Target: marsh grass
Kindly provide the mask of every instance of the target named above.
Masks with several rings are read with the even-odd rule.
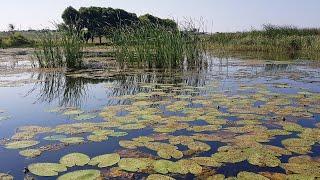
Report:
[[[301,29],[291,26],[284,26],[264,25],[264,29],[260,31],[254,30],[248,32],[226,33],[218,33],[211,35],[208,39],[208,43],[212,48],[216,49],[220,49],[240,51],[252,51],[275,52],[282,52],[290,54],[293,54],[303,50],[304,55],[308,52],[315,52],[320,50],[320,29]]]
[[[41,34],[40,38],[36,47],[34,51],[34,56],[38,63],[39,67],[44,68],[53,68],[66,67],[72,69],[82,68],[83,62],[82,60],[83,56],[83,48],[84,44],[82,40],[74,33],[70,32],[46,32]]]
[[[132,27],[126,27],[114,30],[112,34],[112,40],[116,54],[116,58],[120,65],[123,66],[129,65],[130,66],[146,67],[151,68],[153,67],[158,68],[175,68],[183,66],[186,63],[190,65],[196,63],[201,55],[201,51],[200,47],[201,39],[194,33],[187,31],[182,32],[177,29],[169,29],[156,25],[139,25]]]

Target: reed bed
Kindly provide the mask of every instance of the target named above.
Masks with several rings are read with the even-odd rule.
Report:
[[[83,48],[84,44],[83,40],[74,33],[70,32],[46,32],[41,35],[37,45],[34,51],[34,56],[38,63],[39,67],[44,68],[53,68],[66,67],[72,69],[77,69],[83,67],[83,60],[82,62],[83,54]]]
[[[180,31],[177,29],[170,29],[155,25],[139,25],[132,27],[126,27],[114,30],[112,34],[112,40],[114,47],[117,60],[121,66],[133,66],[153,68],[174,68],[181,67],[186,64],[191,65],[198,63],[201,56],[201,40],[198,35],[195,34],[188,31]]]
[[[265,25],[262,31],[258,31],[254,30],[249,32],[225,33],[217,33],[212,35],[207,39],[210,46],[215,49],[221,49],[241,51],[253,51],[276,52],[283,52],[294,53],[300,51],[310,52],[313,51],[320,51],[320,29],[299,29],[295,27],[289,26],[281,26]]]

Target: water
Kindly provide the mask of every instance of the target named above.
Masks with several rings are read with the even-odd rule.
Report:
[[[221,135],[221,139],[213,141],[195,140],[209,144],[210,150],[186,154],[180,159],[189,159],[196,156],[203,157],[209,157],[217,152],[219,147],[228,145],[234,148],[240,146],[234,141],[237,136],[248,135],[255,135],[256,131],[230,132],[230,127],[241,127],[246,124],[236,123],[242,120],[256,120],[262,122],[261,126],[271,129],[283,129],[283,122],[291,122],[304,128],[319,129],[320,105],[319,101],[320,83],[320,67],[318,62],[308,61],[295,61],[287,62],[243,60],[235,58],[224,59],[211,57],[207,67],[174,71],[162,70],[129,70],[124,72],[97,70],[90,70],[68,74],[57,70],[44,72],[27,69],[13,69],[1,73],[0,82],[0,109],[4,111],[0,117],[9,116],[7,120],[0,121],[0,137],[4,139],[0,148],[0,172],[8,173],[18,179],[22,179],[25,175],[22,169],[33,163],[45,162],[58,163],[61,157],[72,152],[81,152],[92,158],[99,155],[117,152],[126,148],[119,146],[119,141],[132,139],[141,136],[153,137],[162,133],[156,132],[158,127],[165,127],[171,129],[167,135],[177,136],[182,135],[191,137],[197,133],[213,135]],[[57,134],[54,129],[58,125],[79,123],[83,122],[100,123],[120,122],[114,126],[100,128],[129,133],[122,137],[113,137],[109,136],[107,140],[100,142],[90,142],[87,138],[92,132],[65,134],[69,137],[84,137],[85,142],[81,144],[72,144],[59,149],[44,151],[40,156],[33,158],[26,158],[18,154],[21,149],[6,149],[6,144],[13,141],[10,137],[19,131],[19,127],[33,125],[53,128],[53,132],[40,133],[29,139],[40,141],[32,148],[61,143],[57,141],[45,141],[44,137]],[[278,165],[274,168],[263,165],[255,165],[245,160],[237,163],[226,162],[220,167],[207,167],[202,165],[203,171],[215,172],[229,177],[235,176],[242,171],[248,171],[256,173],[265,172],[276,172],[286,174],[286,170]],[[47,111],[57,107],[73,107],[81,110],[88,114],[96,114],[96,118],[80,121],[74,120],[74,116],[62,115],[67,109],[52,113]],[[279,135],[271,137],[265,142],[257,142],[261,145],[267,144],[285,148],[281,141],[290,138],[298,136],[301,131],[296,132],[292,131],[290,135]],[[139,151],[142,157],[148,155],[155,159],[161,159],[154,150],[148,149],[143,144],[134,151]],[[319,137],[314,142],[309,152],[299,153],[318,158],[320,152]],[[86,165],[86,166],[68,168],[68,172],[83,169],[97,169],[105,172],[111,169]],[[148,171],[137,172],[132,174],[131,178],[139,179],[156,172],[149,168]],[[188,175],[170,174],[166,175],[181,179],[189,179],[206,175]],[[283,163],[287,163],[290,157],[300,155],[294,151],[291,155],[284,155],[276,157]],[[144,127],[132,130],[123,128],[129,121]],[[192,127],[205,127],[211,124],[215,125],[217,130],[201,129],[196,132]],[[179,151],[188,151],[188,145],[176,145]],[[56,179],[57,176],[44,178],[29,174],[40,179]],[[223,120],[219,125],[212,119]],[[269,108],[258,114],[258,109]],[[157,141],[168,143],[167,138]],[[239,141],[253,141],[257,140],[240,139]],[[259,127],[258,123],[253,123],[252,127]],[[123,156],[130,157],[134,155],[129,153]],[[109,117],[104,116],[101,112],[105,112]],[[172,128],[169,123],[176,123]],[[293,107],[286,112],[282,110]],[[176,129],[179,124],[184,127]],[[171,162],[179,159],[171,158]],[[110,106],[117,110],[108,109]],[[309,100],[303,105],[305,99]],[[62,171],[59,175],[67,173]],[[303,115],[308,112],[307,116]]]

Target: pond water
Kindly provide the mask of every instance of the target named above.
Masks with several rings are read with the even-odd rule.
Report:
[[[15,69],[4,69],[0,77],[0,173],[7,173],[18,179],[35,177],[39,179],[53,179],[71,172],[79,172],[91,177],[102,176],[108,179],[141,179],[146,177],[160,179],[171,177],[177,179],[197,179],[237,177],[241,179],[285,178],[300,179],[320,177],[320,63],[312,61],[268,61],[210,57],[207,66],[200,68],[177,70],[155,70],[129,69],[125,71],[97,69],[68,73],[57,70],[41,71],[21,68]],[[31,172],[23,173],[25,166]],[[77,171],[89,169],[98,171]],[[60,178],[68,178],[68,174]],[[99,155],[110,154],[103,157]]]

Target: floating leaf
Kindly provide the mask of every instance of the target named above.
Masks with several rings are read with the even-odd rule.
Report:
[[[136,149],[138,147],[143,146],[143,144],[139,142],[136,141],[122,140],[120,142],[119,140],[119,145],[122,147],[129,149]]]
[[[28,150],[23,150],[18,153],[22,156],[23,156],[31,158],[33,158],[41,155],[42,151],[38,149],[26,149]]]
[[[58,180],[96,180],[100,178],[101,178],[101,174],[99,170],[77,170],[79,171],[70,172],[63,175],[59,177],[58,176]]]
[[[252,179],[257,180],[269,180],[269,179],[259,174],[256,174],[251,172],[241,171],[243,172],[239,172],[237,176],[237,179],[240,180],[254,180]]]
[[[77,110],[71,109],[72,110],[68,110],[63,113],[63,115],[78,115],[83,113],[85,112],[81,110]]]
[[[216,159],[215,159],[211,157],[195,157],[190,159],[194,161],[198,164],[204,166],[215,167],[219,167],[223,164],[218,162],[217,163]]]
[[[158,160],[154,162],[153,165],[155,171],[162,174],[166,174],[170,172],[168,171],[173,168],[175,166],[175,162],[170,161],[166,160]]]
[[[202,152],[207,151],[208,151],[212,148],[207,144],[202,142],[196,141],[191,143],[190,143],[187,145],[189,149],[196,151],[202,151],[200,152],[204,151]]]
[[[109,138],[105,135],[90,135],[86,138],[89,140],[95,142],[101,142],[106,140]]]
[[[162,158],[166,159],[170,159],[171,157],[177,159],[179,159],[183,157],[183,153],[180,151],[175,149],[169,148],[164,148],[166,149],[161,149],[157,152],[158,156],[160,156]]]
[[[115,137],[119,137],[128,135],[128,133],[126,132],[114,132],[110,134],[110,136]]]
[[[72,153],[67,155],[66,155],[61,158],[59,162],[64,165],[68,167],[79,166],[83,166],[87,164],[90,160],[89,156],[86,155],[81,153]]]
[[[147,180],[176,180],[173,178],[168,176],[157,174],[151,174],[153,175],[149,175],[147,178]]]
[[[82,137],[68,137],[70,138],[65,138],[58,140],[61,142],[69,144],[78,144],[84,142],[84,138]]]
[[[32,140],[28,140],[26,141],[18,141],[7,143],[6,146],[7,149],[21,149],[33,146],[38,144],[40,142]]]
[[[116,153],[111,153],[113,154],[108,154],[102,155],[95,157],[90,160],[89,165],[94,165],[92,166],[98,165],[99,168],[107,167],[112,166],[117,163],[118,163],[120,159],[120,155]]]
[[[33,174],[37,175],[38,176],[57,176],[59,172],[63,172],[68,170],[67,169],[64,165],[55,163],[36,163],[34,164],[30,164],[28,167],[29,171]]]
[[[150,164],[150,161],[146,158],[122,158],[124,159],[120,159],[120,161],[118,163],[119,167],[124,170],[131,172],[135,172],[147,169]]]
[[[97,115],[93,114],[79,114],[81,115],[76,115],[78,116],[74,117],[74,120],[82,121],[87,120],[93,119],[97,117]]]
[[[51,136],[47,136],[43,138],[44,140],[51,141],[60,141],[62,139],[68,138],[64,135],[53,135]]]

